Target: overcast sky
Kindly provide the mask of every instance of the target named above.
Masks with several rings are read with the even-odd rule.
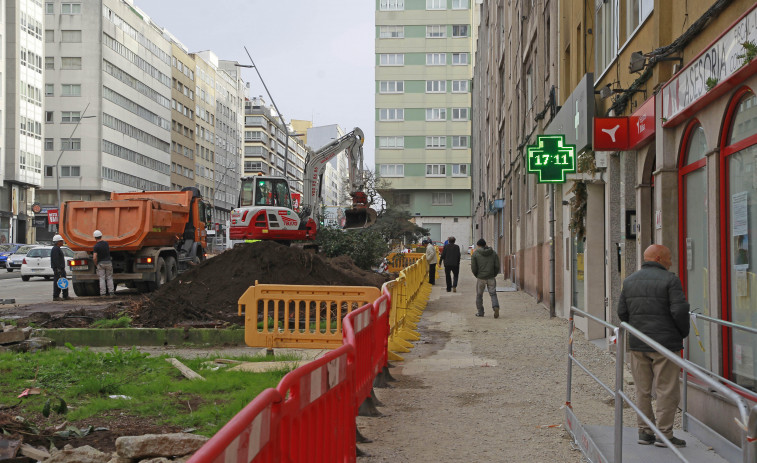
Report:
[[[312,120],[316,126],[338,124],[346,131],[359,126],[366,134],[365,161],[369,169],[374,170],[374,35],[374,1],[362,0],[133,0],[155,22],[172,33],[192,52],[211,49],[220,59],[235,60],[242,64],[251,64],[243,47],[248,49],[276,104],[286,120],[295,119]],[[244,80],[250,83],[250,96],[263,95],[266,102],[270,101],[254,69],[243,69]]]

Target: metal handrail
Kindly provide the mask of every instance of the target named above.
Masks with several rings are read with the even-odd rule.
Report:
[[[646,344],[682,369],[685,379],[688,372],[736,405],[739,411],[740,419],[733,418],[742,430],[742,454],[744,462],[748,462],[755,457],[755,443],[757,439],[757,405],[750,411],[745,400],[738,393],[726,386],[712,379],[709,372],[688,360],[683,359],[626,322],[621,322],[620,326],[616,327],[586,312],[571,306],[569,322],[569,349],[567,398],[566,405],[570,407],[573,357],[573,331],[574,327],[573,314],[589,319],[617,332],[616,369],[614,444],[614,463],[622,463],[623,401],[624,399],[629,405],[681,461],[687,461],[680,452],[642,412],[623,391],[623,376],[625,336],[627,332]],[[685,381],[684,389],[688,386]]]
[[[754,334],[757,334],[757,328],[750,327],[723,320],[692,312],[689,313],[696,318],[700,318],[717,324],[744,331]]]

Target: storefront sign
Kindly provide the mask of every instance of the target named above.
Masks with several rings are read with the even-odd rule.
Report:
[[[662,229],[662,217],[660,209],[655,212],[655,229]]]
[[[579,153],[589,148],[592,141],[592,125],[594,117],[594,81],[592,73],[587,73],[573,92],[567,99],[560,110],[543,133],[564,135],[565,143],[575,146],[576,152]]]
[[[47,217],[49,225],[50,224],[58,224],[58,209],[49,209],[47,213]]]
[[[750,10],[718,39],[709,46],[666,84],[662,91],[662,114],[664,121],[669,122],[682,113],[699,99],[726,80],[744,65],[744,60],[738,56],[746,53],[742,43],[749,41],[753,43],[757,42],[757,10],[753,5]]]
[[[634,150],[653,138],[655,133],[655,97],[653,96],[640,106],[638,110],[629,117],[629,150]]]
[[[46,228],[48,224],[46,215],[37,215],[33,217],[33,227],[38,228]]]
[[[627,117],[609,117],[605,118],[594,118],[594,128],[593,147],[594,151],[620,151],[627,150],[629,145],[629,130]]]
[[[528,172],[538,174],[538,183],[564,183],[566,180],[566,174],[576,172],[576,150],[574,145],[565,144],[565,137],[562,135],[541,135],[537,137],[537,144],[528,146],[527,151],[527,166]]]

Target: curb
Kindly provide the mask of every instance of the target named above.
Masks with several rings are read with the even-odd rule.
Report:
[[[36,331],[36,335],[46,337],[54,340],[56,345],[61,346],[67,343],[77,346],[105,347],[116,346],[164,346],[168,345],[191,346],[245,346],[243,329],[225,330],[194,328],[190,329],[174,328],[163,329],[159,328],[119,328],[113,329],[67,328],[65,329],[41,329]]]

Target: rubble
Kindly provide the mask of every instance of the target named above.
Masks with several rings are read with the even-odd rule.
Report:
[[[200,448],[208,439],[207,437],[186,433],[173,433],[171,434],[151,434],[140,436],[133,436],[119,437],[116,441],[116,446],[117,452],[120,457],[136,459],[151,457],[169,457],[176,456],[181,457],[194,452]]]

